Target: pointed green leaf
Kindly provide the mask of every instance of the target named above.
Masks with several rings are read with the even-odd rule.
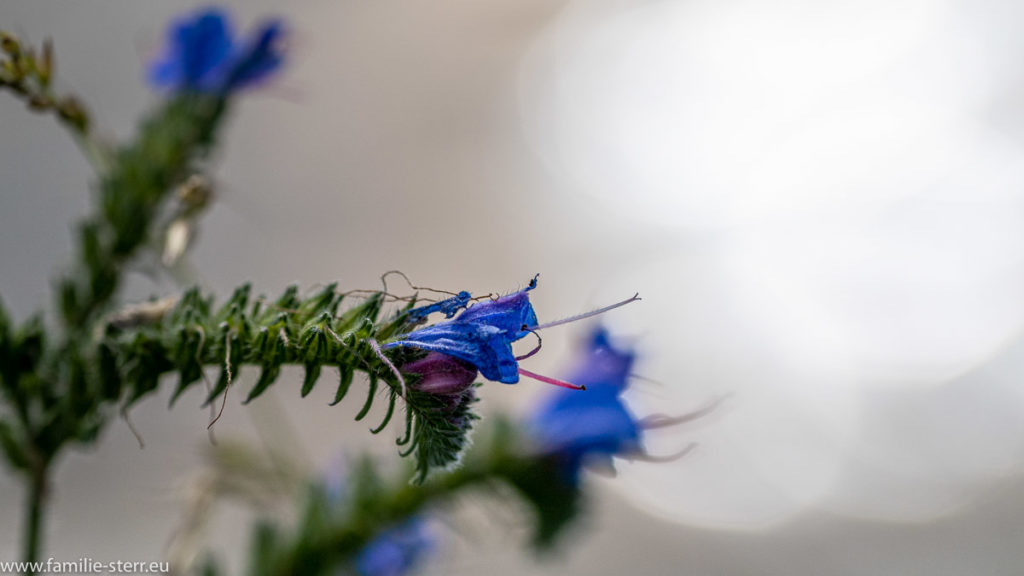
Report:
[[[355,420],[358,421],[362,420],[368,413],[372,405],[376,393],[378,382],[378,377],[372,373],[369,376],[368,392],[366,401],[360,412],[356,415]]]
[[[301,396],[306,397],[312,390],[321,372],[322,364],[310,363],[305,364],[305,372],[303,384],[301,391]]]
[[[346,395],[354,379],[354,369],[349,365],[343,365],[345,364],[339,366],[339,383],[334,400],[330,403],[330,407],[336,405],[342,401]]]
[[[263,365],[259,379],[243,403],[247,404],[259,396],[277,380],[281,370],[280,364]]]
[[[406,415],[404,436],[396,440],[396,444],[400,446],[407,444],[411,440],[412,433],[414,412],[407,404],[405,411]]]
[[[377,428],[371,429],[371,433],[377,434],[384,429],[391,419],[395,408],[397,394],[394,389],[390,389],[389,394],[389,403],[384,418]]]

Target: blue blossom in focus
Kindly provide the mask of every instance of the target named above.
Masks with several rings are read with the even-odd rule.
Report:
[[[208,8],[173,22],[168,31],[168,42],[159,58],[150,65],[147,78],[156,87],[214,93],[225,93],[257,84],[278,70],[283,63],[282,41],[284,36],[283,22],[275,19],[264,23],[248,41],[234,38],[231,20],[223,10]]]
[[[466,309],[454,319],[418,329],[384,345],[384,349],[406,346],[444,354],[466,362],[475,367],[486,379],[511,384],[519,381],[519,371],[517,359],[512,348],[512,343],[525,337],[530,332],[523,328],[537,326],[537,317],[528,297],[528,292],[536,286],[536,277],[526,288],[494,300],[480,302]]]
[[[597,329],[590,337],[574,369],[570,374],[570,381],[587,386],[584,392],[557,390],[550,394],[533,414],[529,422],[529,430],[539,448],[562,462],[569,482],[577,483],[582,466],[589,463],[611,465],[612,456],[642,453],[642,427],[623,402],[621,395],[626,390],[635,355],[633,351],[614,347],[604,329]]]
[[[434,535],[425,521],[419,517],[414,517],[400,525],[383,532],[360,552],[355,561],[358,573],[363,576],[400,576],[408,573],[435,549],[436,543]]]

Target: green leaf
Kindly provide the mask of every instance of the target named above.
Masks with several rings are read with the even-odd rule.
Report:
[[[406,412],[404,436],[396,440],[396,445],[401,446],[406,445],[411,439],[414,418],[413,411],[407,407]]]
[[[397,393],[393,388],[389,390],[389,401],[386,413],[381,423],[375,428],[371,429],[371,433],[377,434],[383,430],[391,420],[395,408]]]
[[[275,382],[279,375],[282,367],[278,364],[273,364],[264,366],[261,371],[260,376],[257,382],[246,399],[242,404],[247,404],[259,396]]]
[[[0,420],[0,446],[9,464],[16,469],[20,469],[27,470],[30,462],[28,455],[24,447],[29,443],[20,437],[7,422]]]
[[[538,551],[550,550],[562,530],[579,514],[582,504],[582,492],[576,483],[558,480],[564,473],[558,461],[552,458],[538,458],[521,461],[517,467],[511,467],[504,471],[504,477],[530,504],[534,514],[535,522],[532,543]]]
[[[318,379],[321,372],[321,364],[313,363],[307,363],[305,366],[304,382],[301,391],[301,395],[304,399],[311,392]]]
[[[332,407],[342,401],[346,395],[354,379],[354,369],[349,365],[343,364],[339,366],[339,385],[336,392],[334,400],[330,404]]]
[[[255,575],[274,574],[271,570],[279,547],[280,537],[276,528],[269,522],[264,520],[257,524],[251,548],[249,573]]]
[[[378,382],[378,378],[376,374],[370,373],[368,380],[369,380],[367,398],[362,408],[355,417],[356,422],[362,420],[368,413],[371,407],[377,390]]]

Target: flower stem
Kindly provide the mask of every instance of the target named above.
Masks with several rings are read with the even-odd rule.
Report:
[[[43,525],[45,518],[44,510],[46,505],[49,464],[42,463],[33,467],[29,477],[29,496],[26,503],[26,515],[23,527],[24,531],[23,540],[24,547],[23,560],[30,564],[26,567],[28,574],[35,573],[31,563],[38,561],[43,535]]]

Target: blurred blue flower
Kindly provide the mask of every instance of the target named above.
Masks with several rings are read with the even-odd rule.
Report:
[[[511,344],[530,333],[524,328],[537,326],[537,317],[526,293],[536,287],[536,276],[525,289],[493,300],[478,303],[468,308],[452,320],[442,322],[416,330],[382,346],[383,349],[405,346],[444,354],[466,362],[475,367],[487,379],[509,384],[519,382],[518,363]]]
[[[230,18],[223,10],[208,8],[173,22],[168,31],[168,44],[160,57],[150,65],[148,76],[150,83],[157,87],[213,93],[224,93],[254,85],[271,75],[283,64],[282,40],[285,33],[281,20],[271,20],[262,25],[250,42],[234,38]]]
[[[425,521],[419,517],[414,517],[397,526],[382,533],[362,550],[356,558],[356,570],[363,576],[400,576],[406,574],[435,549],[436,543],[434,535]]]
[[[587,386],[585,392],[555,391],[542,403],[529,420],[529,429],[534,440],[540,449],[563,463],[567,478],[572,483],[577,482],[582,467],[587,464],[601,464],[610,466],[614,455],[634,455],[642,453],[642,426],[630,412],[620,397],[627,387],[635,355],[632,350],[614,348],[605,330],[597,329],[590,337],[576,367],[570,374],[570,381]]]

